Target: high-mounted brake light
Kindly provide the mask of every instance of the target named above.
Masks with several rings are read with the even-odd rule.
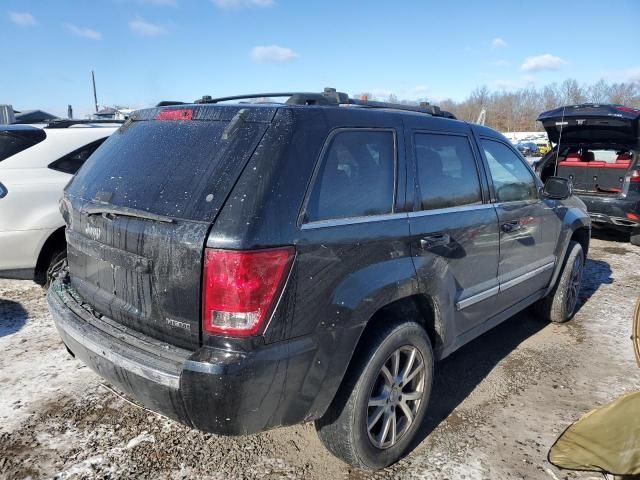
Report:
[[[202,311],[202,328],[205,333],[233,336],[249,336],[261,333],[273,309],[290,270],[295,253],[293,246],[275,249],[244,251],[236,251],[213,249],[205,249],[203,273]]]
[[[166,109],[159,112],[155,118],[156,120],[175,121],[187,121],[192,120],[193,114],[193,109]]]

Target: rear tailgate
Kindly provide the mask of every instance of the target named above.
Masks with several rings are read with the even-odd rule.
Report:
[[[617,105],[584,104],[562,107],[541,113],[537,120],[541,122],[548,134],[550,141],[556,144],[560,142],[564,144],[581,144],[585,143],[594,144],[600,143],[607,144],[636,145],[639,140],[638,120],[640,119],[640,110]]]
[[[200,296],[203,250],[208,231],[239,175],[268,127],[276,109],[270,107],[194,106],[143,111],[114,134],[91,156],[65,191],[63,210],[68,225],[67,232],[71,284],[82,298],[97,312],[131,329],[183,348],[196,349],[200,342]]]

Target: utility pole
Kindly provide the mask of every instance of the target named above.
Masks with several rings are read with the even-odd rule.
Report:
[[[93,91],[95,108],[96,114],[98,111],[98,104],[96,88],[95,77],[93,69],[91,72],[92,77]]]

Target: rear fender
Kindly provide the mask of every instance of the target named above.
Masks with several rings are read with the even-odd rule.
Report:
[[[403,257],[370,265],[347,276],[336,288],[331,304],[340,315],[341,325],[332,324],[321,326],[315,335],[319,347],[313,375],[308,377],[302,391],[314,399],[308,414],[308,420],[322,416],[334,398],[352,360],[353,355],[369,321],[380,309],[393,302],[420,293],[415,271],[411,257]],[[309,389],[315,384],[314,393]]]

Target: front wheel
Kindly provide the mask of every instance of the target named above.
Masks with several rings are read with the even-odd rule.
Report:
[[[585,260],[583,250],[579,242],[571,241],[568,248],[562,271],[553,290],[544,298],[538,301],[535,305],[536,313],[541,317],[552,322],[558,323],[562,323],[571,319],[575,313],[578,302]]]
[[[364,347],[357,350],[349,370],[332,404],[324,416],[315,422],[316,429],[321,440],[327,449],[336,456],[354,467],[374,470],[386,467],[402,457],[414,439],[426,412],[432,385],[433,369],[433,355],[430,341],[423,327],[413,321],[385,326],[376,331],[373,338],[369,339]]]

